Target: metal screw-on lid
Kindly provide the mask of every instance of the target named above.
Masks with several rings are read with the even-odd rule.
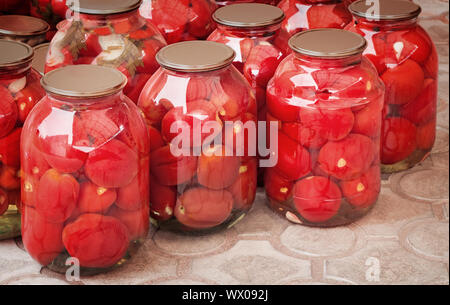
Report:
[[[0,40],[0,68],[13,68],[17,66],[29,63],[32,61],[34,52],[32,47],[26,44],[20,42],[7,40]]]
[[[235,57],[235,52],[229,47],[220,43],[209,41],[187,41],[173,44],[165,47],[157,53],[156,59],[161,66],[166,69],[185,72],[201,72],[217,70],[225,67],[231,65]]]
[[[421,12],[421,7],[413,2],[405,0],[384,0],[372,1],[375,2],[371,5],[368,5],[366,0],[360,0],[353,3],[349,6],[349,9],[353,15],[369,19],[378,20],[404,20],[411,19],[415,18],[419,16]]]
[[[0,17],[0,34],[8,35],[23,36],[28,36],[41,35],[46,33],[50,28],[49,24],[43,20],[38,18],[28,16],[16,15],[5,15]]]
[[[44,75],[46,61],[46,57],[48,52],[49,47],[49,43],[45,43],[39,45],[34,48],[34,57],[32,63],[32,67],[42,75]]]
[[[241,28],[248,28],[269,26],[281,23],[284,20],[285,16],[284,12],[279,8],[271,5],[255,3],[244,3],[238,4],[230,5],[217,9],[213,15],[214,21],[222,25]]]
[[[125,87],[127,80],[125,76],[119,71],[114,68],[94,65],[77,65],[75,66],[69,66],[57,69],[47,73],[42,77],[41,82],[42,87],[49,93],[72,98],[94,98],[108,96],[116,93],[120,91]]]
[[[327,58],[343,58],[362,53],[367,46],[367,42],[361,35],[339,29],[313,29],[296,34],[289,40],[289,44],[292,50],[298,53],[312,57]]]
[[[112,14],[123,13],[138,9],[142,2],[142,0],[80,0],[71,2],[68,8],[76,12],[87,14],[103,15]]]

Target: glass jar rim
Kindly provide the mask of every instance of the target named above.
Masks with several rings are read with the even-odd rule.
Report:
[[[41,79],[41,85],[47,93],[59,96],[76,99],[91,99],[114,95],[122,90],[127,85],[127,79],[124,74],[114,68],[95,65],[73,65],[56,69],[45,74]]]
[[[231,65],[234,60],[236,55],[233,49],[223,44],[211,41],[186,41],[172,44],[161,49],[156,55],[156,59],[160,66],[166,69],[181,72],[205,72],[219,70]]]
[[[239,3],[222,7],[216,10],[212,16],[214,21],[218,24],[231,27],[240,28],[253,28],[264,27],[279,24],[285,19],[285,14],[280,8],[270,5],[258,3]]]
[[[2,55],[0,58],[0,70],[12,70],[24,65],[29,65],[34,57],[34,51],[32,47],[26,44],[21,42],[4,39],[0,39],[0,52]]]
[[[68,7],[73,11],[84,14],[97,15],[104,15],[125,13],[131,11],[138,9],[142,3],[142,0],[110,0],[106,1],[102,0],[79,0],[74,2]],[[75,5],[79,3],[79,6]]]
[[[376,1],[380,7],[375,7],[367,5],[366,0],[359,0],[349,5],[349,11],[355,16],[373,20],[383,21],[390,20],[407,20],[416,18],[420,15],[422,11],[421,7],[417,4],[411,1],[403,0],[380,0]]]
[[[362,54],[367,47],[367,41],[361,35],[341,29],[313,29],[298,33],[289,40],[289,46],[296,53],[316,58],[331,59],[337,59],[349,57],[360,54]]]

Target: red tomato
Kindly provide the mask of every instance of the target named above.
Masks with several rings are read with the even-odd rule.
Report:
[[[353,127],[355,119],[353,113],[349,108],[339,109],[332,109],[310,108],[305,108],[300,109],[300,119],[303,127],[308,128],[313,138],[326,139],[334,141],[338,141],[344,139],[351,131]]]
[[[193,76],[189,78],[186,93],[186,102],[188,103],[193,101],[202,100],[209,100],[211,97],[211,95],[214,91],[219,90],[220,85],[218,80],[215,78],[198,76]]]
[[[197,146],[202,146],[205,139],[215,133],[212,131],[208,133],[203,132],[203,128],[208,122],[217,121],[217,114],[216,107],[209,102],[203,100],[199,100],[188,103],[185,108],[183,107],[176,107],[169,111],[163,118],[161,126],[161,134],[166,142],[170,142],[185,131],[189,132],[190,146],[192,147]],[[176,130],[176,132],[171,132],[171,130]]]
[[[251,207],[255,199],[257,186],[257,160],[250,160],[239,167],[239,177],[227,190],[233,195],[234,201],[234,208],[240,210],[249,210]]]
[[[143,189],[148,187],[148,181],[146,184],[143,178],[143,172],[142,172],[136,176],[130,184],[118,189],[117,194],[117,198],[116,205],[121,209],[128,211],[133,211],[138,210],[142,208],[143,204],[148,202],[148,198],[144,198],[146,191]],[[148,174],[144,176],[148,176]]]
[[[294,181],[299,179],[305,176],[311,172],[311,160],[309,152],[305,149],[297,142],[291,139],[284,134],[279,132],[278,137],[278,161],[275,167],[276,171],[284,177],[290,181]]]
[[[142,93],[140,98],[139,107],[141,108],[145,115],[146,120],[148,124],[159,129],[163,118],[167,113],[169,111],[174,107],[170,101],[166,99],[161,99],[157,105],[154,100],[147,98],[146,93],[146,88]]]
[[[381,131],[382,121],[382,110],[385,103],[381,103],[377,100],[371,101],[363,108],[354,113],[355,117],[355,121],[352,132],[355,133],[364,135],[373,138],[379,137]]]
[[[379,166],[373,166],[369,171],[364,174],[360,177],[354,180],[346,181],[342,181],[340,184],[343,194],[348,202],[352,205],[359,208],[366,208],[373,205],[376,201],[380,192],[381,186],[381,170]]]
[[[430,121],[431,120],[436,117],[437,105],[437,82],[432,79],[426,79],[424,83],[423,89],[419,96],[413,101],[407,104],[403,105],[400,109],[400,115],[415,124],[420,125]]]
[[[82,267],[95,268],[104,268],[111,267],[122,259],[126,253],[130,240],[127,227],[120,221],[113,217],[104,216],[97,214],[84,214],[75,221],[64,228],[62,236],[64,245],[70,256],[78,259]]]
[[[193,155],[175,157],[171,152],[170,146],[167,145],[154,151],[151,156],[151,172],[160,184],[168,186],[173,186],[185,183],[191,180],[195,175],[197,168],[197,157],[191,156]]]
[[[42,215],[48,221],[56,223],[61,223],[69,219],[76,207],[80,192],[80,186],[73,176],[66,174],[61,174],[54,169],[50,169],[41,177],[39,184],[36,206],[36,211]]]
[[[189,12],[190,2],[189,0],[156,0],[152,2],[153,6],[152,13],[152,19],[154,23],[166,37],[168,44],[179,42],[184,31],[186,25],[188,21],[187,17]]]
[[[433,120],[417,128],[417,146],[419,149],[426,150],[430,150],[432,149],[435,142],[436,136],[436,120]]]
[[[26,156],[23,158],[27,161],[21,163],[23,172],[29,175],[39,178],[47,171],[50,167],[48,163],[45,159],[41,152],[37,149],[35,145],[29,145],[29,151],[25,151],[22,153]]]
[[[86,161],[85,170],[87,177],[93,182],[99,186],[107,188],[118,188],[123,187],[131,183],[138,173],[138,169],[139,161],[136,152],[132,151],[127,145],[120,141],[116,140],[111,140],[111,141],[89,153],[89,155]]]
[[[292,192],[294,185],[294,183],[280,176],[274,169],[270,168],[266,170],[264,179],[265,181],[265,189],[268,197],[275,200],[279,202],[285,202],[292,198]]]
[[[250,54],[245,63],[244,68],[244,75],[249,82],[258,86],[265,87],[269,81],[273,76],[283,56],[281,52],[274,46],[269,43],[262,43],[256,46],[251,50]]]
[[[341,29],[345,27],[352,19],[351,15],[344,5],[341,3],[336,4],[324,3],[323,5],[319,4],[310,6],[307,11],[308,29],[325,28],[337,28]]]
[[[231,129],[227,128],[223,131],[222,142],[223,145],[227,144],[230,145],[229,141],[232,139],[233,148],[236,156],[240,156],[246,158],[254,156],[257,152],[257,127],[258,129],[256,118],[253,114],[246,112],[241,119],[234,123],[234,128]],[[253,122],[256,129],[254,130],[256,131],[252,136],[251,129],[252,131],[251,123]],[[243,154],[242,156],[240,150],[238,155],[238,147],[242,149]],[[246,125],[251,127],[247,128],[246,129]],[[254,151],[255,154],[251,155]]]
[[[288,122],[294,122],[299,120],[299,115],[300,107],[291,103],[288,99],[292,97],[294,93],[295,87],[294,83],[289,79],[293,76],[293,72],[289,73],[284,73],[283,75],[273,78],[273,82],[268,85],[271,89],[267,93],[267,100],[266,100],[268,112],[275,117],[283,121]]]
[[[319,132],[319,130],[310,126],[307,126],[300,123],[283,123],[282,126],[282,131],[288,136],[292,139],[295,140],[304,146],[308,148],[315,149],[322,147],[327,141],[327,139],[323,137],[323,133]]]
[[[20,166],[20,140],[22,128],[17,128],[7,136],[0,139],[0,162],[5,165],[17,168],[21,167]]]
[[[383,164],[394,164],[405,159],[413,153],[417,147],[417,143],[416,139],[417,135],[417,128],[408,120],[396,117],[385,119],[384,123],[382,139],[382,150],[381,159]]]
[[[42,98],[45,94],[43,90],[40,86],[39,82],[36,81],[28,84],[25,88],[18,92],[15,97],[18,110],[19,110],[19,119],[21,123],[24,123],[29,114],[32,109]]]
[[[0,85],[0,96],[2,100],[0,103],[0,138],[1,138],[9,134],[13,129],[16,124],[18,118],[19,112],[18,114],[18,109],[11,94],[8,89]]]
[[[11,167],[5,166],[1,166],[0,169],[0,187],[5,189],[8,190],[15,190],[20,188],[20,170]]]
[[[334,177],[341,180],[351,180],[356,178],[369,169],[375,157],[377,150],[375,143],[369,138],[365,136],[356,134],[352,134],[343,140],[336,142],[328,142],[320,151],[318,161],[322,170]]]
[[[188,16],[189,22],[187,26],[187,29],[190,34],[194,36],[193,38],[197,37],[198,39],[202,39],[207,37],[213,30],[215,26],[214,22],[212,20],[211,15],[213,11],[216,7],[215,4],[210,4],[209,1],[203,0],[196,1],[190,1],[189,5],[189,9]]]
[[[221,224],[227,220],[233,208],[233,197],[231,193],[225,190],[217,191],[204,188],[194,188],[185,192],[183,195],[178,198],[175,210],[175,216],[179,222],[188,227],[196,229],[203,229],[215,227]]]
[[[51,5],[53,13],[57,15],[61,18],[65,19],[66,17],[66,13],[68,9],[67,5],[66,4],[66,0],[51,0]]]
[[[342,195],[338,186],[329,179],[322,177],[316,177],[312,176],[297,182],[294,188],[294,205],[302,217],[311,222],[316,223],[324,222],[329,220],[336,215],[339,210],[341,205]]]
[[[22,216],[22,220],[21,224],[22,228],[22,240],[25,248],[30,255],[38,262],[42,265],[45,266],[49,264],[65,249],[62,241],[63,223],[52,223],[50,222],[33,208],[25,207]]]
[[[202,185],[211,189],[218,190],[224,189],[230,186],[235,182],[239,175],[239,170],[241,163],[240,158],[235,156],[226,156],[226,147],[219,145],[211,148],[207,151],[209,155],[203,154],[199,157],[197,175],[198,182]]]
[[[38,195],[39,178],[29,175],[24,175],[24,177],[22,177],[21,198],[21,202],[28,206],[33,207],[33,208],[36,206]]]
[[[386,102],[389,104],[402,105],[410,102],[417,98],[422,90],[424,81],[424,73],[421,67],[415,62],[411,60],[406,60],[401,64],[394,68],[387,70],[381,77],[386,86]]]
[[[176,187],[170,187],[159,184],[157,180],[151,175],[150,185],[151,189],[150,194],[150,213],[152,218],[163,221],[168,220],[172,218],[174,213],[177,196],[177,191]]]
[[[123,210],[117,207],[118,206],[113,206],[108,214],[113,217],[119,220],[126,226],[131,241],[138,240],[146,237],[148,233],[149,229],[149,211],[148,207],[143,207],[139,210],[135,211],[129,211]]]
[[[80,186],[80,190],[78,204],[78,209],[81,214],[88,213],[97,213],[101,214],[107,211],[116,200],[117,196],[117,193],[115,189],[109,189],[102,187],[96,185],[91,182],[83,182]]]

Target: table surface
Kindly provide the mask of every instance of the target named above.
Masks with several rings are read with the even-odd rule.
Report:
[[[181,236],[166,232],[153,230],[139,252],[124,266],[112,272],[91,277],[82,277],[80,281],[70,282],[63,276],[41,267],[28,256],[20,239],[0,241],[0,284],[449,284],[449,85],[449,23],[448,0],[414,0],[421,3],[424,11],[421,17],[421,24],[433,38],[440,56],[440,77],[437,142],[430,158],[412,170],[392,175],[383,181],[382,194],[377,205],[368,216],[350,226],[332,229],[315,229],[294,225],[272,213],[266,205],[263,191],[259,190],[255,207],[246,218],[228,231],[206,236]],[[379,282],[373,272],[379,267]]]

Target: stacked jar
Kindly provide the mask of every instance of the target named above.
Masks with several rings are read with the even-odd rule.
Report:
[[[78,5],[69,7],[75,12],[72,17],[58,26],[58,32],[51,42],[46,64],[46,72],[68,65],[92,64],[116,68],[127,76],[128,82],[123,92],[136,103],[145,84],[158,67],[155,57],[158,50],[167,43],[156,27],[149,21],[140,16],[138,10],[142,0],[131,0],[127,1],[117,0],[102,1],[98,0],[78,0]]]
[[[65,272],[67,258],[77,259],[83,273],[96,273],[120,265],[131,256],[148,233],[149,221],[149,146],[145,122],[138,108],[121,92],[126,83],[125,75],[112,68],[88,65],[66,67],[47,73],[42,79],[42,84],[48,95],[34,108],[24,126],[21,154],[22,162],[22,238],[25,248],[33,258],[41,264],[59,272]]]
[[[383,172],[391,173],[411,168],[429,156],[435,142],[436,130],[438,75],[438,55],[430,37],[417,22],[421,9],[418,5],[410,1],[400,0],[379,0],[379,11],[374,14],[369,6],[363,1],[354,2],[349,8],[354,15],[354,22],[346,28],[365,36],[369,46],[365,53],[366,57],[372,61],[385,84],[386,90],[385,108],[383,112],[384,121],[381,158]]]
[[[317,29],[296,34],[289,42],[294,53],[288,56],[280,65],[274,77],[269,83],[267,91],[268,123],[276,124],[278,131],[270,134],[272,141],[277,142],[277,151],[272,152],[278,164],[266,170],[265,187],[271,208],[293,222],[311,226],[327,227],[347,224],[365,215],[375,205],[381,187],[380,170],[380,142],[383,102],[384,104],[384,87],[374,67],[362,54],[366,46],[365,38],[353,33],[336,29]]]
[[[284,11],[286,18],[282,25],[281,32],[277,40],[277,44],[286,54],[292,51],[287,43],[293,35],[304,30],[320,28],[334,28],[343,29],[352,19],[351,15],[341,0],[282,0],[278,6]]]
[[[248,83],[232,64],[235,54],[232,49],[222,44],[206,41],[193,41],[173,44],[162,49],[156,57],[161,67],[149,81],[143,91],[138,104],[145,114],[147,120],[151,142],[151,216],[162,227],[180,231],[208,231],[214,229],[230,227],[243,218],[252,205],[255,198],[257,184],[256,137],[256,101]]]
[[[46,40],[46,33],[49,31],[50,27],[45,21],[40,19],[28,16],[14,15],[5,15],[0,17],[0,39],[7,39],[22,42],[34,47],[45,42]]]
[[[215,0],[218,6],[221,7],[228,5],[242,3],[259,3],[273,5],[275,6],[276,5],[281,1],[279,0]]]
[[[35,17],[46,21],[51,27],[47,34],[46,38],[50,41],[56,33],[56,28],[58,23],[65,19],[68,14],[68,8],[66,4],[66,0],[30,0],[30,15]]]
[[[28,45],[18,42],[6,40],[0,40],[0,161],[0,239],[14,237],[20,234],[20,215],[18,215],[16,205],[20,210],[20,139],[22,131],[22,126],[31,110],[40,99],[44,96],[44,92],[39,83],[40,75],[33,70],[30,65],[33,58],[33,49]]]
[[[182,41],[199,40],[206,39],[210,33],[214,30],[214,23],[211,18],[212,13],[214,12],[217,6],[213,0],[144,0],[140,10],[142,16],[153,21],[165,37],[168,43],[170,44]]]

